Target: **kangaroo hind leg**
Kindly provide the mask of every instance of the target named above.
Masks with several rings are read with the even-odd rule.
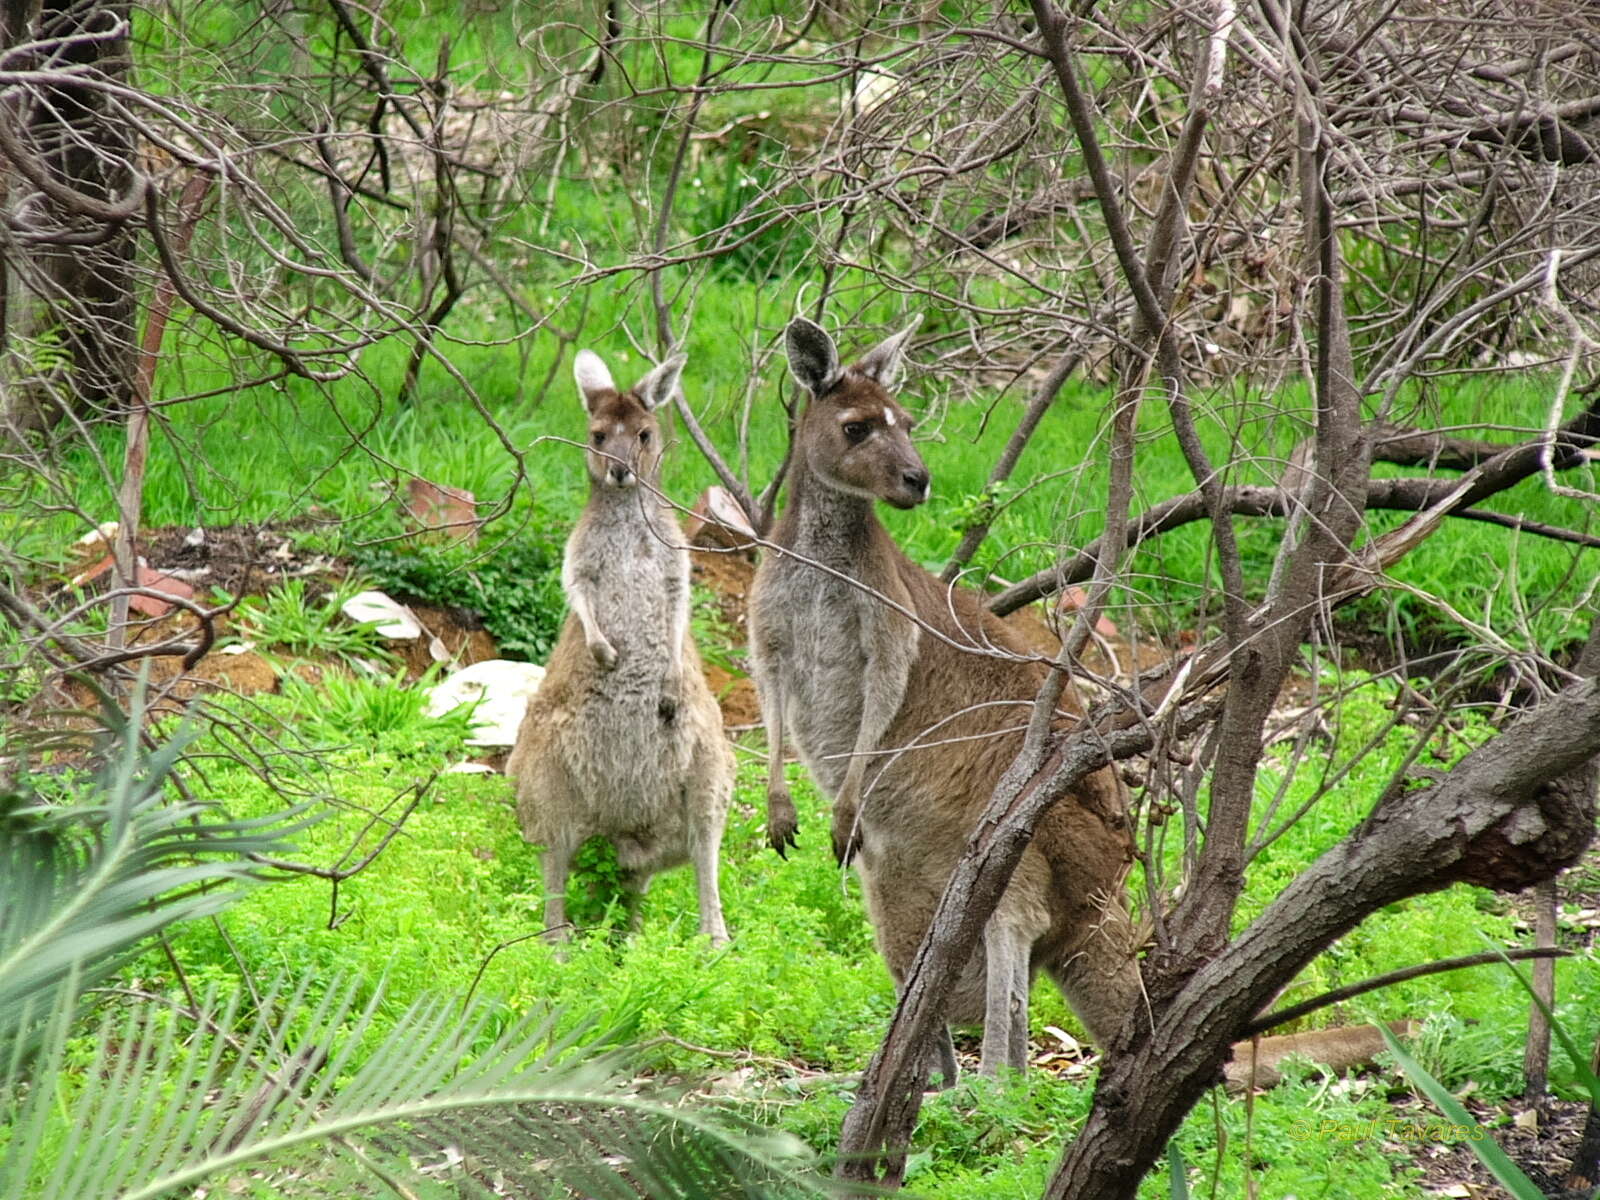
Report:
[[[693,757],[683,795],[690,858],[696,877],[700,933],[709,937],[713,946],[724,946],[729,940],[721,903],[719,883],[720,849],[734,782],[735,764],[719,727],[704,740]]]
[[[1003,908],[991,918],[984,931],[986,967],[984,1029],[980,1070],[985,1076],[995,1076],[1002,1065],[1018,1073],[1026,1070],[1028,1045],[1028,1009],[1031,953],[1033,938],[1028,931],[1006,920]]]

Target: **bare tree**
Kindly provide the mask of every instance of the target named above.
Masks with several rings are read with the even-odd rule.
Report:
[[[1396,577],[1406,554],[1470,520],[1569,548],[1570,579],[1527,605],[1566,610],[1565,641],[1592,617],[1595,532],[1527,517],[1512,487],[1591,493],[1600,393],[1594,382],[1600,247],[1596,19],[1583,8],[1531,0],[1171,1],[1139,6],[810,5],[758,16],[730,4],[563,3],[517,32],[527,75],[477,78],[447,46],[422,56],[374,11],[333,1],[266,8],[200,92],[141,86],[105,65],[67,74],[8,23],[1,99],[16,112],[57,113],[63,86],[99,104],[131,146],[105,184],[59,183],[42,142],[9,147],[5,266],[14,284],[66,242],[27,238],[123,230],[130,293],[155,311],[162,286],[176,298],[165,362],[181,351],[227,367],[230,390],[291,383],[350,413],[350,452],[366,453],[390,392],[420,404],[438,379],[494,420],[456,360],[451,328],[463,306],[487,295],[502,311],[505,349],[599,332],[587,299],[603,281],[615,333],[660,356],[693,335],[708,281],[734,278],[749,297],[738,329],[751,368],[682,405],[683,428],[759,532],[771,524],[787,468],[756,450],[756,407],[786,404],[775,335],[798,310],[840,328],[887,327],[912,308],[928,317],[913,347],[926,432],[952,437],[948,414],[980,400],[1009,435],[980,489],[960,504],[944,578],[1000,585],[988,602],[1001,615],[1084,583],[1049,689],[1098,683],[1105,701],[1068,737],[1037,728],[972,837],[842,1136],[851,1167],[896,1180],[921,1093],[917,1047],[1041,813],[1087,771],[1137,756],[1147,1007],[1107,1055],[1088,1125],[1068,1149],[1052,1195],[1127,1195],[1241,1038],[1272,1023],[1264,1007],[1310,958],[1385,902],[1459,881],[1513,889],[1546,879],[1588,843],[1594,804],[1582,766],[1600,747],[1594,659],[1460,612]],[[1463,650],[1456,676],[1405,683],[1393,725],[1416,749],[1370,813],[1243,933],[1232,933],[1245,876],[1270,842],[1336,784],[1325,777],[1295,811],[1252,809],[1284,683],[1297,673],[1313,681],[1312,708],[1334,713],[1348,688],[1317,685],[1318,668],[1339,669],[1340,606],[1400,597],[1455,630]],[[48,672],[122,669],[137,654],[191,655],[204,639],[123,648],[85,635],[2,587],[0,604]],[[1181,604],[1199,646],[1151,678],[1092,678],[1082,655],[1098,614],[1112,611],[1144,642],[1171,625],[1154,593]],[[1496,669],[1495,688],[1532,710],[1437,778],[1414,767],[1479,666]],[[95,522],[57,452],[102,419],[108,400],[7,452],[31,502]],[[1466,379],[1517,372],[1548,392],[1544,419],[1511,427],[1490,409],[1469,429],[1444,425],[1432,396]],[[546,237],[550,197],[603,180],[626,200],[604,240]],[[1103,404],[1100,440],[1074,461],[1039,463],[1036,438],[1056,405]],[[1054,546],[1008,545],[1007,507],[1019,493],[1048,501],[1060,522]],[[1191,524],[1206,535],[1206,578],[1156,580],[1163,542]],[[1165,495],[1140,470],[1156,437],[1180,446],[1191,480]],[[5,329],[38,367],[63,364],[12,306]],[[367,351],[388,338],[406,347],[398,380],[372,372]],[[135,517],[131,472],[100,462],[101,487]],[[176,385],[149,394],[151,423],[194,397]],[[526,452],[493,423],[519,483]],[[196,176],[211,181],[189,216],[179,198]],[[1309,717],[1289,771],[1309,772]]]
[[[64,0],[37,3],[9,0],[0,10],[0,49],[7,71],[32,78],[32,86],[6,89],[0,132],[0,194],[3,198],[5,250],[0,257],[0,417],[25,429],[54,424],[64,403],[80,414],[125,404],[132,391],[134,331],[133,225],[143,213],[147,180],[134,163],[134,136],[111,95],[128,84],[129,60],[128,4]]]
[[[1037,0],[1035,45],[1057,81],[1132,312],[1118,367],[1105,534],[1089,548],[1029,584],[1035,596],[1078,578],[1095,582],[1078,623],[1091,619],[1121,567],[1130,529],[1141,540],[1171,528],[1175,510],[1209,522],[1221,586],[1218,636],[1152,689],[1109,705],[1097,726],[1025,752],[1005,778],[954,875],[840,1143],[847,1174],[871,1174],[872,1155],[887,1151],[886,1179],[896,1180],[923,1084],[920,1046],[1041,812],[1090,769],[1144,750],[1159,762],[1182,731],[1204,727],[1209,800],[1176,904],[1152,892],[1153,944],[1143,966],[1149,1009],[1130,1020],[1102,1072],[1088,1124],[1069,1148],[1048,1195],[1126,1196],[1218,1072],[1233,1041],[1270,1022],[1257,1014],[1310,958],[1385,902],[1460,881],[1515,891],[1574,861],[1593,835],[1593,779],[1568,776],[1600,750],[1594,652],[1541,695],[1537,710],[1430,785],[1374,797],[1372,816],[1313,866],[1241,935],[1230,933],[1248,865],[1261,846],[1251,813],[1269,714],[1304,645],[1328,639],[1330,610],[1381,583],[1382,573],[1452,516],[1541,471],[1580,464],[1600,429],[1593,403],[1560,426],[1571,379],[1595,346],[1578,316],[1594,214],[1582,180],[1561,175],[1589,161],[1581,136],[1562,123],[1589,110],[1555,103],[1544,127],[1451,94],[1458,21],[1505,36],[1496,49],[1512,60],[1521,37],[1537,60],[1556,28],[1503,25],[1509,6],[1423,19],[1392,7],[1330,9],[1266,4],[1248,14],[1225,2],[1170,18],[1191,49],[1170,145],[1146,170],[1160,182],[1147,209],[1101,150],[1111,137],[1139,144],[1123,98],[1084,87],[1084,45],[1113,46],[1146,65],[1122,30],[1069,18],[1047,0]],[[1229,485],[1241,455],[1216,463],[1197,434],[1195,392],[1223,337],[1185,294],[1229,248],[1273,230],[1297,247],[1284,326],[1311,390],[1304,419],[1311,436],[1272,490]],[[1372,457],[1405,457],[1411,433],[1385,427],[1403,390],[1422,373],[1541,331],[1567,364],[1541,436],[1477,459],[1464,476],[1389,487],[1369,477]],[[1436,157],[1442,143],[1481,159],[1465,213],[1416,254],[1427,270],[1415,295],[1393,288],[1394,311],[1352,318],[1346,248],[1417,232],[1415,214],[1394,212],[1394,165],[1419,172],[1422,193],[1458,197],[1466,175]],[[1129,521],[1127,479],[1137,444],[1129,411],[1153,390],[1195,476],[1195,494]],[[1267,579],[1252,580],[1238,543],[1237,516],[1285,516],[1286,534]],[[1378,80],[1428,96],[1427,131],[1378,122],[1393,99]],[[1495,206],[1524,172],[1543,176],[1545,201],[1513,222],[1497,222]],[[1364,514],[1381,507],[1411,508],[1417,515],[1379,534]],[[1240,365],[1273,372],[1271,344],[1256,344]],[[1253,133],[1274,140],[1248,161],[1235,148]],[[1196,177],[1221,189],[1201,189],[1203,216],[1194,216]],[[1475,76],[1502,82],[1508,74],[1489,65]],[[1469,458],[1467,447],[1435,441],[1436,448]],[[1214,721],[1199,706],[1218,688]]]

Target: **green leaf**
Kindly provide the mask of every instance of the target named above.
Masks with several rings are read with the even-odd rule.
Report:
[[[93,1037],[93,1061],[70,1070],[64,1052],[70,1027],[58,1015],[32,1086],[0,1076],[0,1123],[14,1133],[0,1168],[0,1194],[97,1200],[155,1200],[209,1183],[224,1191],[246,1180],[259,1181],[278,1197],[370,1195],[374,1180],[399,1181],[413,1195],[580,1195],[599,1198],[835,1195],[846,1187],[822,1175],[817,1157],[794,1138],[719,1119],[649,1092],[626,1073],[627,1055],[607,1037],[576,1045],[584,1030],[557,1038],[555,1015],[537,1011],[509,1020],[500,1005],[485,1001],[463,1008],[448,1000],[421,999],[378,1036],[381,989],[359,1003],[359,984],[335,984],[314,1002],[311,976],[280,982],[248,1016],[240,994],[207,997],[199,1013],[178,1013],[150,1003],[104,1017]]]
[[[1576,1043],[1562,1023],[1558,1021],[1553,1011],[1536,992],[1531,983],[1509,958],[1503,958],[1504,963],[1547,1019],[1551,1029],[1573,1064],[1577,1075],[1588,1091],[1594,1108],[1600,1109],[1600,1080],[1589,1066],[1589,1057]]]
[[[1383,1022],[1377,1026],[1387,1045],[1408,1077],[1444,1115],[1461,1128],[1476,1130],[1482,1137],[1469,1137],[1468,1145],[1494,1177],[1518,1200],[1546,1200],[1543,1193],[1512,1161],[1493,1138],[1451,1093],[1405,1050]]]
[[[1185,1161],[1181,1151],[1175,1141],[1169,1141],[1167,1149],[1169,1176],[1169,1200],[1189,1200],[1190,1194],[1187,1182]]]
[[[148,753],[140,748],[137,698],[132,719],[115,715],[118,740],[107,766],[79,803],[52,802],[25,790],[0,796],[0,1060],[25,1053],[51,1012],[73,1002],[79,988],[108,972],[148,938],[173,923],[216,911],[231,901],[253,872],[249,854],[284,855],[293,834],[310,823],[300,808],[249,820],[229,820],[209,805],[168,802],[165,780],[189,738],[182,732]]]

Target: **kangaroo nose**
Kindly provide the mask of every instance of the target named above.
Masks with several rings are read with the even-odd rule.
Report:
[[[903,482],[915,493],[919,495],[925,495],[928,491],[930,480],[930,474],[926,468],[903,471]]]

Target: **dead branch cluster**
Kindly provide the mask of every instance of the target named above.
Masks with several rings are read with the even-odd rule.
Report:
[[[689,337],[708,280],[735,278],[750,293],[743,327],[715,333],[748,344],[750,371],[680,412],[685,430],[760,534],[770,526],[788,463],[757,461],[748,432],[763,390],[783,392],[776,333],[797,310],[864,333],[915,309],[923,428],[936,436],[949,407],[985,398],[1008,435],[944,571],[946,580],[1011,571],[987,542],[1018,471],[1038,474],[1062,517],[1063,538],[990,599],[998,614],[1085,584],[1028,738],[955,872],[843,1134],[847,1171],[897,1181],[927,1072],[920,1050],[1040,816],[1088,772],[1139,755],[1149,764],[1138,803],[1149,925],[1145,1012],[1122,1033],[1050,1195],[1125,1196],[1274,996],[1309,959],[1384,903],[1460,880],[1508,889],[1540,880],[1581,852],[1593,830],[1592,756],[1600,747],[1600,624],[1575,665],[1453,612],[1491,656],[1529,658],[1527,702],[1538,707],[1436,780],[1404,779],[1241,935],[1233,930],[1246,868],[1299,809],[1252,816],[1277,704],[1292,673],[1337,659],[1335,609],[1389,585],[1388,570],[1453,520],[1474,520],[1569,545],[1575,564],[1562,603],[1593,606],[1595,532],[1531,520],[1506,495],[1519,482],[1584,497],[1600,431],[1600,14],[1558,0],[1184,0],[1140,5],[812,4],[761,16],[733,4],[557,4],[518,32],[527,74],[494,78],[441,44],[422,62],[375,9],[329,0],[262,7],[210,54],[210,86],[186,90],[134,56],[123,6],[0,3],[0,373],[4,499],[95,524],[64,464],[89,462],[123,518],[116,595],[135,591],[140,489],[149,434],[177,404],[270,384],[338,407],[347,387],[377,391],[366,352],[389,338],[407,347],[398,399],[417,403],[425,371],[446,378],[495,430],[521,484],[524,459],[452,357],[452,321],[471,305],[504,312],[505,354],[614,333],[659,358]],[[1193,650],[1148,679],[1128,681],[1070,735],[1047,719],[1106,607],[1138,591],[1133,556],[1187,523],[1206,528],[1208,578],[1194,581]],[[27,554],[0,552],[0,613],[49,671],[122,671],[140,653],[191,654],[77,637],[13,587]],[[1535,427],[1442,428],[1434,401],[1444,381],[1543,367],[1549,415]],[[607,244],[579,244],[524,216],[603,179],[626,197]],[[1026,452],[1052,405],[1105,401],[1101,440],[1072,462],[1037,464]],[[1192,478],[1180,495],[1149,494],[1139,464],[1155,437],[1177,445]],[[168,321],[202,332],[184,386],[152,387]],[[1456,702],[1442,691],[1397,714],[1424,747]],[[621,332],[586,324],[595,288],[622,295]],[[92,434],[104,420],[126,425],[125,458],[108,462]],[[1278,535],[1265,556],[1245,552],[1248,523],[1271,518]],[[150,16],[175,43],[191,37],[179,5]],[[1165,837],[1184,838],[1180,880],[1160,872]],[[382,404],[346,423],[354,446],[382,419]],[[1297,764],[1316,735],[1310,721],[1289,736]],[[336,882],[369,860],[354,852],[322,875]],[[665,46],[696,63],[674,73]]]

